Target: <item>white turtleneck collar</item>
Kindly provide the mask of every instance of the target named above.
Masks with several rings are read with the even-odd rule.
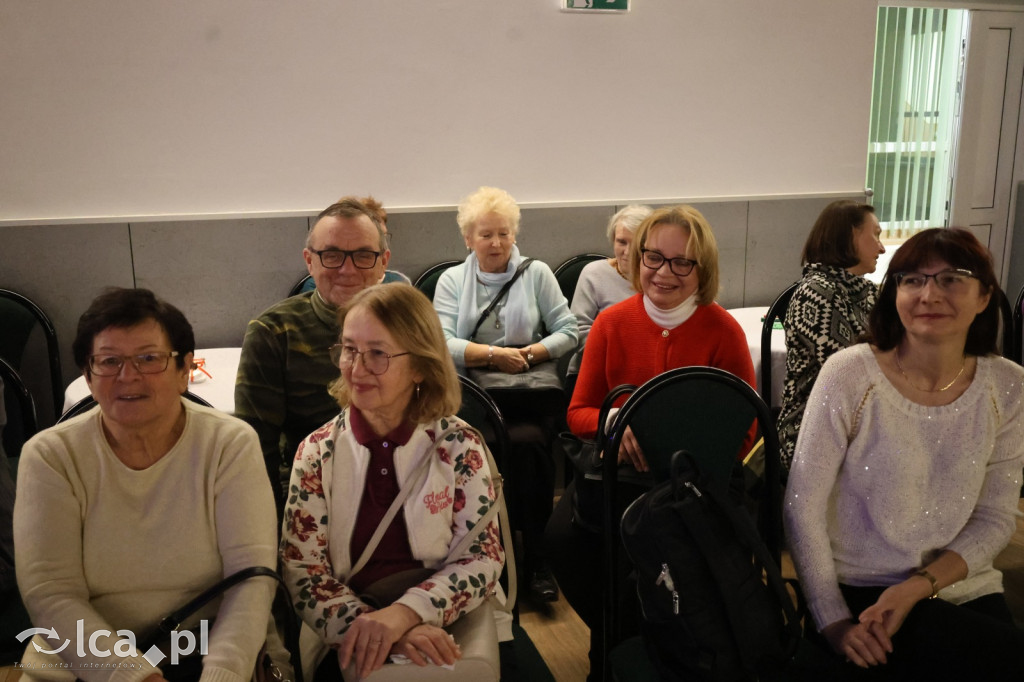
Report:
[[[676,307],[668,310],[659,309],[645,294],[643,300],[645,311],[653,322],[664,329],[671,330],[679,326],[691,317],[697,308],[696,295],[692,294]]]

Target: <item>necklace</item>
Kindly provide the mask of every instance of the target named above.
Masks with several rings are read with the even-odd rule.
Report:
[[[500,330],[502,327],[500,317],[501,309],[504,307],[505,301],[501,301],[494,306],[492,312],[494,319],[494,325],[495,329]],[[489,293],[489,284],[483,280],[477,275],[477,282],[484,287],[485,293]],[[492,299],[493,301],[493,294]]]
[[[941,388],[935,389],[923,389],[916,387],[904,370],[901,363],[898,348],[895,353],[896,364],[901,374],[911,387],[923,392],[936,393],[945,391],[952,387],[964,372],[966,363],[966,355],[964,356],[960,370],[950,382]]]

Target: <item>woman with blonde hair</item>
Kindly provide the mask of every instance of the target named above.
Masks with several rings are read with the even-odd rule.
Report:
[[[509,193],[495,187],[481,187],[460,204],[457,219],[460,232],[470,253],[464,263],[446,270],[439,279],[433,300],[455,365],[479,383],[492,379],[498,385],[511,379],[529,389],[532,380],[556,382],[552,360],[576,349],[577,323],[550,268],[543,262],[522,257],[516,244],[521,211]],[[529,576],[528,593],[539,601],[555,601],[559,592],[547,568],[542,543],[543,531],[552,509],[555,468],[550,446],[565,408],[560,386],[550,385],[559,391],[495,390],[491,393],[509,424],[515,452],[510,458],[510,470],[505,472],[509,483],[511,512],[515,525],[523,534],[525,568]],[[557,401],[543,399],[554,392]]]
[[[604,310],[595,320],[589,336],[578,380],[568,411],[568,424],[579,438],[593,438],[598,430],[598,414],[607,393],[623,383],[639,386],[669,369],[700,365],[725,369],[753,386],[754,372],[745,335],[736,320],[714,301],[719,289],[718,247],[710,226],[699,211],[687,204],[654,210],[637,229],[629,255],[629,271],[636,294]],[[581,475],[566,490],[547,529],[548,545],[557,550],[555,570],[573,607],[591,629],[591,671],[601,670],[598,658],[603,628],[600,609],[600,586],[597,573],[585,569],[601,562],[599,499]],[[649,467],[631,429],[626,429],[619,452],[619,461],[643,473]],[[744,446],[743,455],[753,443],[753,431]]]
[[[330,386],[342,412],[307,438],[296,453],[283,523],[281,553],[284,577],[290,586],[297,612],[327,647],[334,647],[341,670],[352,664],[360,679],[381,667],[390,654],[403,654],[418,664],[452,664],[461,655],[457,645],[443,629],[476,608],[495,590],[504,559],[497,520],[481,525],[481,520],[496,499],[493,475],[476,432],[455,415],[461,404],[460,385],[430,300],[412,286],[399,283],[363,290],[339,312],[340,340],[329,350],[342,375]],[[403,577],[416,576],[393,597],[374,605],[368,596],[381,594],[382,586]],[[389,525],[382,523],[393,503],[401,507]],[[371,539],[382,524],[387,526],[375,549]],[[371,553],[359,560],[369,545]]]

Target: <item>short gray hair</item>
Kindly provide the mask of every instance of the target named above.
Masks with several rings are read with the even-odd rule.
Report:
[[[634,233],[641,223],[651,214],[652,210],[649,206],[643,205],[631,204],[617,211],[610,219],[607,228],[607,237],[614,247],[616,225],[620,224],[629,231]]]

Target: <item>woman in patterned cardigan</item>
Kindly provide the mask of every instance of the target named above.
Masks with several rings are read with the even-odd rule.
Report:
[[[342,373],[330,388],[343,411],[300,445],[294,462],[282,530],[282,564],[299,615],[327,646],[334,648],[342,671],[353,662],[360,679],[381,667],[390,653],[404,654],[418,664],[452,664],[459,656],[458,646],[442,628],[481,604],[495,589],[504,559],[496,520],[477,529],[483,515],[496,502],[492,476],[476,433],[453,414],[460,408],[461,396],[457,376],[437,317],[428,298],[407,284],[365,289],[338,313],[342,338],[330,349]],[[375,609],[362,596],[372,584],[402,571],[427,568],[428,575],[388,605]],[[414,486],[365,567],[352,574],[352,568],[402,487]],[[457,557],[451,554],[468,532],[479,535]]]
[[[830,203],[818,217],[806,242],[801,257],[803,277],[793,295],[784,320],[787,349],[787,368],[781,410],[778,422],[783,463],[787,471],[791,463],[804,410],[812,387],[825,360],[836,352],[853,344],[859,335],[865,332],[868,313],[876,302],[877,288],[864,275],[875,271],[878,257],[885,249],[879,238],[881,230],[872,206],[848,200],[841,200]]]

